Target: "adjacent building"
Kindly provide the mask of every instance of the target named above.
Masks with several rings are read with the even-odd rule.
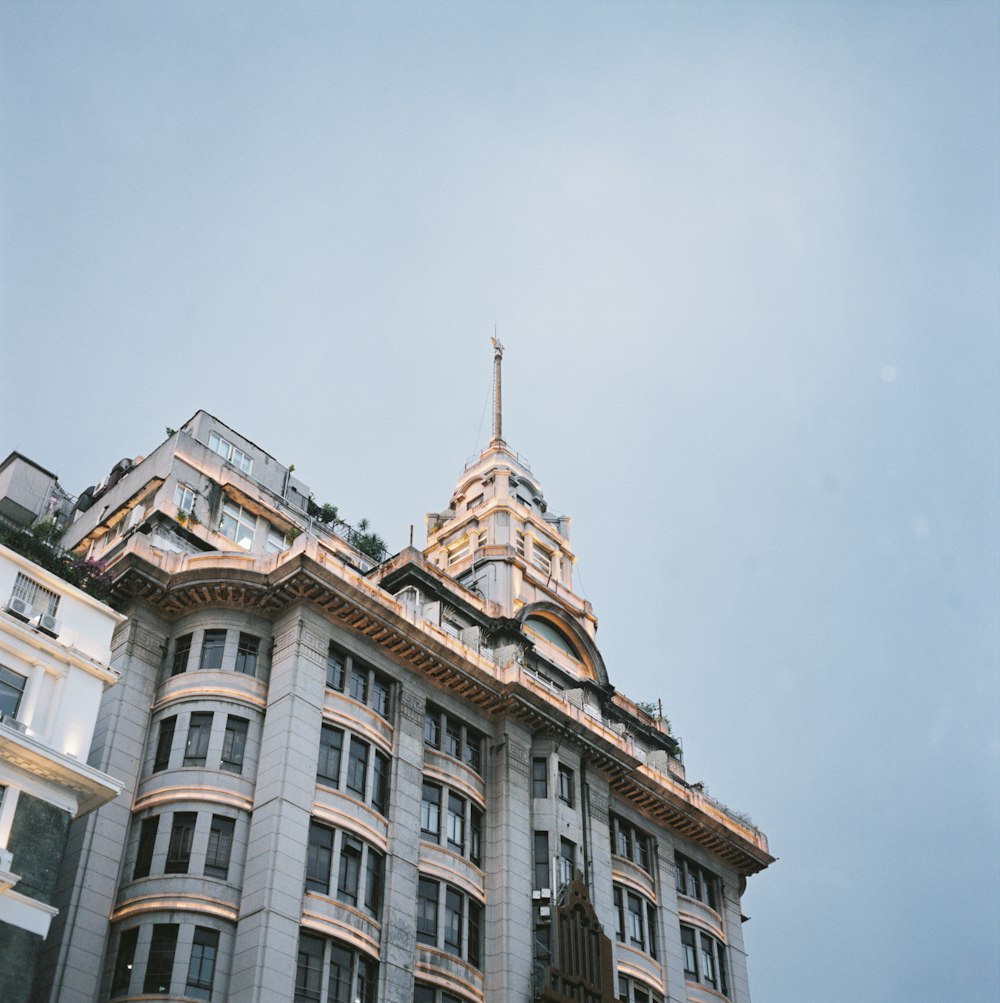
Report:
[[[112,632],[125,618],[66,578],[85,579],[87,570],[55,550],[42,534],[34,535],[26,528],[59,511],[61,496],[54,477],[25,458],[12,454],[0,467],[0,540],[0,582],[0,839],[0,999],[8,1003],[28,1001],[43,944],[56,913],[57,882],[70,824],[115,798],[121,790],[116,778],[87,765],[102,695],[118,678],[109,665]]]
[[[123,462],[80,498],[62,543],[77,554],[106,561],[116,603],[129,618],[116,632],[111,662],[122,680],[105,694],[90,763],[121,780],[125,794],[75,824],[63,897],[35,999],[72,1003],[148,998],[339,1003],[509,1003],[624,1000],[633,1003],[750,1001],[739,902],[746,878],[773,862],[763,833],[686,781],[678,743],[663,720],[615,690],[597,645],[595,611],[574,590],[569,518],[550,512],[536,475],[502,438],[496,345],[497,406],[491,443],[463,469],[446,508],[427,517],[427,544],[383,559],[373,535],[346,527],[278,460],[206,412],[199,412],[146,457]]]

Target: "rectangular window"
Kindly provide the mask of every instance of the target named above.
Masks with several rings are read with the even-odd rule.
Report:
[[[466,728],[466,738],[464,754],[464,761],[469,767],[477,773],[481,774],[482,770],[482,748],[483,742],[482,737],[469,728]]]
[[[559,861],[560,875],[560,885],[565,885],[572,881],[576,870],[576,844],[566,838],[560,838],[560,857]]]
[[[445,748],[444,750],[447,754],[456,758],[461,758],[462,746],[462,729],[460,723],[446,717],[445,722]]]
[[[482,857],[483,812],[474,805],[470,805],[470,831],[469,858],[470,862],[477,866],[481,865]]]
[[[717,982],[714,951],[714,942],[713,938],[702,932],[700,936],[702,949],[701,956],[701,981],[715,988]]]
[[[561,763],[558,766],[558,798],[571,807],[574,805],[574,773],[572,769]]]
[[[250,474],[252,467],[252,459],[240,449],[223,438],[215,432],[211,432],[209,438],[209,448],[245,473]]]
[[[214,981],[215,968],[218,951],[219,931],[196,926],[194,935],[185,990],[186,995],[197,999],[210,1000]]]
[[[235,667],[236,672],[252,676],[256,675],[260,641],[260,637],[240,632]]]
[[[684,954],[684,960],[685,976],[688,980],[697,981],[698,975],[697,954],[694,930],[688,927],[681,926],[681,937]]]
[[[329,894],[330,879],[332,864],[335,832],[331,829],[312,820],[309,830],[309,841],[307,850],[306,889]]]
[[[351,737],[346,786],[347,790],[364,799],[366,792],[367,769],[368,765],[369,744],[355,737]]]
[[[376,750],[374,755],[372,805],[380,814],[384,815],[388,812],[389,794],[389,783],[390,761],[388,757]]]
[[[532,554],[532,563],[546,575],[550,575],[552,571],[552,552],[543,547],[537,543],[533,543]]]
[[[142,820],[136,858],[133,874],[133,880],[148,876],[151,868],[159,820],[159,816],[153,816]]]
[[[616,914],[616,939],[620,942],[624,942],[626,938],[625,912],[624,901],[624,893],[620,887],[615,886],[613,890],[613,897]]]
[[[199,669],[220,669],[222,665],[226,636],[226,630],[205,630],[203,638]]]
[[[295,987],[294,1003],[316,1003],[322,999],[322,987],[324,942],[321,938],[301,932],[299,939]]]
[[[691,860],[677,853],[675,857],[675,879],[678,892],[689,897],[698,899],[713,909],[717,909],[720,890],[720,880],[717,875]]]
[[[176,949],[178,930],[178,924],[154,924],[147,961],[143,990],[144,993],[163,995],[171,992],[172,971]]]
[[[132,971],[134,964],[139,928],[135,927],[121,932],[112,980],[111,995],[127,995],[129,991]]]
[[[265,552],[270,553],[280,553],[288,549],[286,534],[282,531],[269,524],[267,530],[265,548]]]
[[[352,670],[351,674],[350,695],[353,699],[363,704],[367,704],[368,700],[368,672],[362,667],[355,666]]]
[[[205,766],[209,741],[213,718],[213,712],[196,712],[191,714],[183,766]]]
[[[515,548],[517,555],[523,558],[525,557],[525,546],[526,548],[525,534],[520,531],[515,531]]]
[[[459,853],[464,853],[465,845],[465,810],[466,804],[465,799],[453,793],[449,793],[448,804],[447,831],[447,841],[449,848]]]
[[[435,946],[437,942],[438,918],[438,904],[439,886],[437,882],[421,877],[418,882],[417,927],[417,938],[418,942]]]
[[[324,724],[321,731],[321,738],[317,771],[317,781],[328,786],[339,787],[341,760],[344,736],[343,730]]]
[[[371,706],[374,711],[387,720],[390,716],[390,689],[388,684],[376,677],[372,683],[372,695]]]
[[[165,873],[187,873],[190,861],[193,840],[197,817],[197,813],[191,812],[174,812],[165,867]]]
[[[169,759],[172,747],[176,722],[176,716],[171,716],[160,720],[157,745],[152,769],[155,773],[169,768]]]
[[[25,677],[3,666],[0,666],[0,711],[5,717],[16,718],[27,680]]]
[[[351,997],[352,953],[334,942],[331,946],[330,957],[330,967],[328,983],[328,1003],[353,1003]]]
[[[187,671],[192,639],[192,634],[189,633],[176,638],[173,656],[170,669],[170,675],[175,676],[183,673]]]
[[[222,769],[239,774],[242,770],[245,754],[249,723],[246,719],[229,714],[227,721],[220,764]]]
[[[440,836],[440,821],[441,787],[424,781],[422,791],[421,818],[421,829],[424,834],[434,837],[434,841],[438,841]]]
[[[355,837],[344,834],[342,838],[338,879],[337,898],[351,905],[357,905],[363,845],[361,841]]]
[[[467,959],[470,964],[481,969],[482,965],[482,928],[483,908],[479,903],[470,898],[468,902],[468,942]]]
[[[460,892],[447,886],[445,905],[445,924],[444,941],[445,949],[457,955],[462,956],[464,915],[464,897]]]
[[[534,836],[533,855],[534,889],[550,888],[549,853],[549,835],[547,831],[535,831]]]
[[[204,871],[205,875],[226,879],[230,862],[235,826],[235,820],[225,816],[213,815],[210,831]]]
[[[193,488],[179,481],[175,487],[174,502],[178,511],[186,513],[191,513],[194,507],[195,495]]]
[[[630,860],[652,875],[653,847],[651,837],[637,828],[626,820],[612,813],[611,818],[611,847],[612,853]],[[681,886],[683,879],[682,870],[678,867],[677,872],[678,890],[682,890]]]
[[[424,738],[424,744],[434,749],[441,749],[440,717],[439,712],[428,710],[425,715]]]
[[[252,550],[257,519],[255,515],[241,506],[227,499],[223,504],[222,515],[219,527],[219,532],[242,548],[248,551]]]
[[[537,798],[545,798],[548,796],[547,771],[547,759],[543,758],[536,758],[532,760],[532,797]]]
[[[646,933],[648,945],[648,952],[654,959],[658,959],[657,932],[657,917],[656,908],[652,903],[646,902]]]
[[[57,611],[60,597],[57,593],[45,587],[22,573],[17,573],[12,594],[13,598],[19,598],[31,606],[36,614],[44,614],[55,616]]]
[[[628,932],[631,943],[643,951],[645,948],[643,921],[643,903],[639,896],[628,892],[627,897],[627,910]]]
[[[366,851],[365,902],[365,908],[377,918],[381,914],[384,867],[384,856],[369,846]]]
[[[326,687],[343,692],[345,685],[346,657],[343,652],[334,646],[332,641],[328,647],[326,669]]]

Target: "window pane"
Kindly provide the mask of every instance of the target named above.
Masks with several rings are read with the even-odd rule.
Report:
[[[362,842],[356,838],[344,835],[342,839],[337,895],[338,899],[352,905],[357,905],[362,853]]]
[[[176,675],[181,674],[187,670],[192,638],[192,634],[189,633],[178,638],[175,643],[174,653],[172,658],[170,675]]]
[[[315,822],[310,822],[309,841],[307,850],[306,889],[328,894],[332,862],[334,839],[334,831]]]
[[[197,814],[192,812],[173,813],[172,825],[165,867],[165,873],[187,873],[190,860]]]
[[[176,722],[176,717],[172,716],[161,720],[159,727],[157,746],[154,758],[153,773],[167,769],[169,765],[169,758],[172,747]]]
[[[196,926],[192,948],[185,991],[186,995],[200,999],[211,999],[219,937],[218,931]]]
[[[222,665],[226,635],[226,630],[205,630],[201,652],[200,669],[219,669]]]
[[[245,719],[228,715],[221,759],[221,769],[236,773],[241,773],[244,761],[249,722]]]
[[[340,691],[344,690],[345,681],[346,661],[344,654],[337,649],[331,642],[328,648],[326,670],[326,683],[327,687]]]
[[[368,744],[357,738],[352,736],[350,748],[346,789],[364,798],[366,791],[366,780],[369,748]]]
[[[111,991],[113,995],[128,994],[139,932],[138,926],[122,932],[119,943],[112,980]]]
[[[241,673],[249,675],[255,675],[259,650],[260,638],[246,633],[240,633],[239,642],[235,667],[235,671]]]
[[[321,1000],[324,944],[322,938],[300,933],[296,975],[294,1003],[314,1003]]]
[[[344,735],[341,730],[328,725],[322,725],[321,738],[317,771],[317,781],[335,787],[339,786],[343,740]]]
[[[170,994],[172,974],[178,932],[178,924],[154,924],[147,962],[146,971],[142,992],[157,994]]]
[[[438,883],[421,877],[418,882],[417,929],[417,941],[424,943],[434,945],[437,940]]]
[[[213,815],[206,855],[205,874],[223,879],[227,877],[231,854],[235,823],[233,819],[223,816]]]
[[[135,865],[133,873],[133,880],[149,875],[154,852],[155,840],[158,829],[159,816],[153,816],[142,821]]]

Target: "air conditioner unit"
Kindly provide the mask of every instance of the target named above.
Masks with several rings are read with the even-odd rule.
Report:
[[[12,596],[9,601],[6,607],[7,612],[11,613],[15,616],[27,622],[36,615],[33,606],[25,600],[16,596]]]
[[[55,616],[47,613],[37,615],[33,621],[37,629],[53,637],[58,637],[62,626]]]
[[[541,906],[539,910],[539,915],[541,919],[549,919],[551,916],[551,910],[550,906]]]
[[[22,733],[26,732],[26,725],[22,722],[9,715],[4,714],[0,714],[0,722],[14,730]]]

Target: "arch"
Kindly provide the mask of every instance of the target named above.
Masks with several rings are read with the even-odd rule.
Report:
[[[608,674],[601,654],[590,637],[576,621],[568,617],[562,608],[551,602],[537,602],[526,605],[518,612],[517,619],[524,625],[533,629],[581,663],[588,675],[603,687],[609,684]],[[532,626],[528,621],[535,621],[542,630]]]

